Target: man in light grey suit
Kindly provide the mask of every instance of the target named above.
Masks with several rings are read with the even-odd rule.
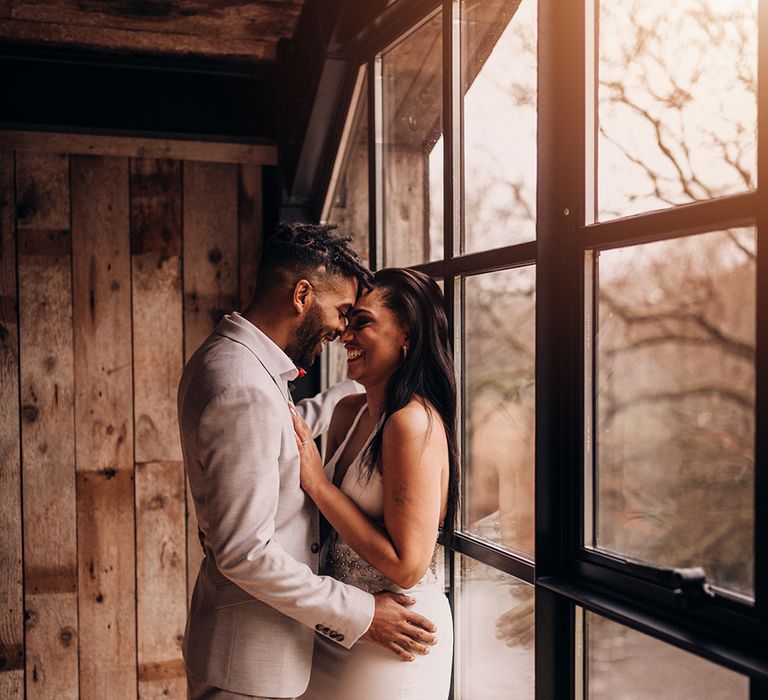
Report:
[[[310,675],[314,633],[319,633],[348,648],[362,637],[403,654],[426,653],[433,640],[434,625],[406,607],[413,602],[406,596],[385,593],[374,596],[333,579],[317,575],[319,542],[317,510],[299,487],[299,457],[290,414],[288,382],[313,363],[325,344],[342,332],[360,286],[369,275],[345,240],[335,235],[329,226],[281,225],[265,245],[254,299],[243,314],[228,314],[188,362],[180,382],[178,404],[183,455],[205,552],[193,593],[183,645],[191,698],[295,697],[305,691]],[[351,389],[342,385],[296,407],[316,436],[327,428],[335,403]]]

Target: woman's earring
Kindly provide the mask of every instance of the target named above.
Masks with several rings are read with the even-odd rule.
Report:
[[[403,345],[402,348],[403,357],[403,361],[405,361],[407,358],[408,347],[407,345]]]

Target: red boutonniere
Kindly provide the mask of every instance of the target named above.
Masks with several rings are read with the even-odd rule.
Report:
[[[298,372],[298,374],[297,378],[299,378],[299,379],[305,376],[308,373],[302,368],[297,368]]]

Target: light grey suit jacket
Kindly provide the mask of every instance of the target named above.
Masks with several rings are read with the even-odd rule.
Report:
[[[249,695],[287,697],[300,695],[308,684],[315,630],[348,648],[368,629],[374,613],[374,597],[356,588],[316,575],[318,562],[318,514],[312,502],[299,487],[299,459],[288,403],[290,399],[287,382],[296,376],[297,370],[280,348],[238,313],[226,316],[189,361],[183,373],[178,394],[179,419],[184,462],[206,553],[194,587],[182,651],[189,673],[215,687]],[[327,429],[335,403],[352,389],[349,384],[332,388],[321,397],[298,405],[314,435]]]

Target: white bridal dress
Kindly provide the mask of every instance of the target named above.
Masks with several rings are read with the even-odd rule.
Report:
[[[323,573],[372,593],[384,590],[406,593],[417,601],[411,609],[431,620],[437,627],[437,644],[431,647],[428,655],[417,655],[414,662],[403,661],[392,652],[376,644],[361,639],[349,650],[319,635],[316,636],[310,685],[300,700],[446,700],[449,693],[453,644],[451,611],[443,589],[444,573],[442,559],[442,548],[438,546],[425,576],[413,587],[407,590],[397,586],[353,551],[337,534],[333,532]],[[368,480],[360,460],[372,435],[350,465],[340,485],[341,490],[349,497],[373,520],[383,522],[383,489],[381,475],[376,471]],[[325,467],[331,474],[367,406],[363,405],[344,440]]]

